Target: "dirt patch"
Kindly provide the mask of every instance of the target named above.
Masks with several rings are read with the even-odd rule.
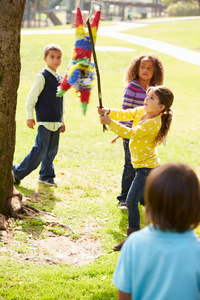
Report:
[[[60,263],[80,266],[92,262],[92,261],[105,253],[101,247],[100,240],[91,238],[86,235],[82,235],[77,239],[73,239],[69,237],[53,235],[52,234],[44,239],[40,239],[34,240],[30,239],[23,247],[21,243],[17,241],[8,239],[0,249],[1,253],[5,252],[11,254],[15,259],[20,260],[26,261],[39,264],[60,264]]]
[[[66,234],[62,236],[48,229],[48,227],[58,227],[70,232],[72,235],[76,235],[74,229],[67,225],[59,222],[57,216],[51,213],[38,210],[39,218],[38,215],[32,216],[32,219],[43,220],[47,226],[42,235],[44,238],[35,235],[35,232],[30,226],[26,232],[26,235],[14,226],[12,228],[12,220],[11,218],[7,220],[7,226],[2,226],[3,230],[0,230],[0,256],[4,253],[9,254],[17,260],[26,261],[39,264],[67,264],[80,266],[91,262],[100,256],[105,254],[105,251],[102,249],[100,239],[96,238],[92,238],[92,234],[94,231],[93,225],[89,226],[84,226],[81,228],[81,232],[77,239],[70,236],[66,236]],[[37,201],[37,197],[33,197],[36,203]],[[18,231],[17,237],[15,235]]]

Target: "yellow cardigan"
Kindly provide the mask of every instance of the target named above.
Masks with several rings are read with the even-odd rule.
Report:
[[[129,144],[131,155],[132,163],[134,168],[154,168],[161,164],[157,154],[157,150],[155,145],[152,144],[159,131],[161,127],[161,115],[147,120],[141,121],[142,118],[145,113],[144,107],[135,107],[137,108],[124,110],[120,109],[112,109],[109,115],[112,120],[109,126],[109,129],[114,132],[118,135],[124,138],[130,139],[130,144]],[[126,121],[133,120],[132,128],[129,128],[120,124],[120,123],[113,121]]]

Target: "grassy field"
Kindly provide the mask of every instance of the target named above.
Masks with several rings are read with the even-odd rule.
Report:
[[[91,263],[80,267],[61,264],[54,266],[41,266],[36,263],[20,262],[12,258],[17,251],[28,251],[28,237],[31,233],[33,237],[45,238],[45,230],[49,229],[44,224],[43,220],[36,222],[25,220],[13,220],[12,225],[15,239],[20,242],[20,249],[12,246],[8,252],[1,251],[6,246],[0,243],[0,299],[109,299],[117,299],[117,290],[112,283],[112,277],[119,253],[113,253],[112,248],[115,243],[123,239],[126,232],[127,222],[127,212],[119,210],[117,206],[116,197],[120,191],[121,174],[123,167],[123,157],[122,144],[120,140],[113,146],[110,142],[114,135],[111,131],[103,133],[96,110],[98,103],[96,86],[92,93],[91,99],[86,116],[82,115],[80,103],[74,91],[70,90],[66,96],[66,107],[65,120],[67,131],[61,135],[59,151],[55,161],[55,168],[59,187],[55,188],[40,187],[37,182],[38,169],[24,179],[18,189],[25,197],[32,198],[37,194],[37,203],[31,203],[38,208],[57,215],[58,220],[72,227],[76,234],[57,228],[53,229],[55,234],[69,235],[73,238],[78,240],[87,226],[90,230],[90,236],[101,240],[101,244],[105,254]],[[178,161],[191,165],[200,177],[199,140],[200,142],[199,121],[200,102],[198,93],[199,89],[200,68],[155,51],[150,51],[157,54],[162,61],[165,69],[165,84],[174,91],[175,99],[173,107],[175,116],[166,147],[160,145],[158,149],[161,162]],[[42,59],[44,46],[48,43],[54,42],[59,44],[63,49],[63,58],[59,73],[64,74],[71,55],[71,49],[74,43],[74,35],[27,35],[22,36],[21,50],[22,66],[16,117],[17,126],[16,139],[16,146],[14,162],[19,163],[29,151],[34,142],[36,131],[26,127],[25,101],[35,76],[45,65]],[[124,72],[132,59],[139,54],[149,52],[147,48],[123,42],[123,47],[133,48],[133,52],[97,52],[98,61],[101,72],[103,104],[108,107],[121,107],[124,86],[122,80]],[[199,39],[185,35],[186,29],[189,33],[190,28],[198,28],[199,21],[176,22],[178,29],[178,35],[170,23],[153,25],[148,27],[130,31],[129,34],[136,34],[162,40],[198,51],[200,47],[198,43]],[[97,41],[97,46],[122,46],[122,41],[98,36]],[[144,210],[141,206],[142,226],[145,226]]]
[[[189,20],[187,21],[174,21],[166,23],[150,24],[149,26],[136,29],[127,30],[126,33],[145,37],[162,41],[198,52],[200,52],[200,44],[199,42],[200,38],[200,34],[199,30],[200,26],[200,20]],[[159,25],[159,30],[157,29]]]

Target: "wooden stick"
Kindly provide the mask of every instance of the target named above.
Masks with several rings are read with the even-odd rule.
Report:
[[[90,38],[90,39],[92,50],[93,57],[95,65],[97,77],[98,92],[99,104],[100,108],[102,108],[103,107],[102,102],[101,84],[100,78],[100,74],[99,70],[98,65],[94,43],[93,39],[92,32],[90,24],[90,17],[92,13],[93,12],[90,12],[89,17],[87,19],[86,23],[87,25]],[[106,126],[104,124],[103,127],[103,131],[104,133],[107,129],[108,130]]]

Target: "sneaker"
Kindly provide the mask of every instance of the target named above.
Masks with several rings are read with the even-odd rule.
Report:
[[[54,180],[55,179],[48,179],[46,180],[38,179],[38,182],[41,183],[42,183],[49,186],[57,186],[57,185]]]
[[[19,185],[21,181],[19,180],[15,177],[14,178],[14,183],[15,185]]]
[[[120,203],[119,201],[119,208],[122,209],[127,210],[126,202],[121,201]]]

